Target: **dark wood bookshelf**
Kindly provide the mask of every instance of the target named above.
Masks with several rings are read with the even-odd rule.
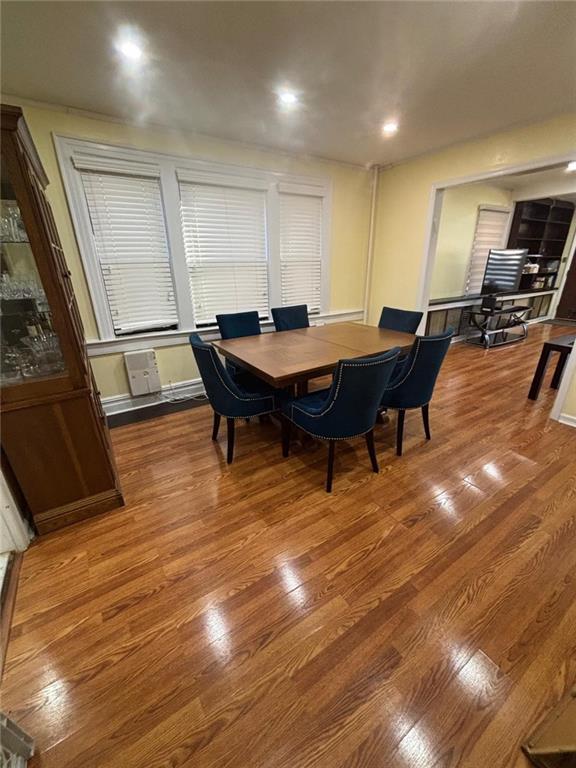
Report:
[[[551,198],[545,198],[529,201],[520,201],[516,202],[507,248],[528,249],[528,255],[519,288],[522,291],[533,289],[546,290],[555,288],[558,274],[560,270],[561,261],[574,211],[574,204],[568,201]],[[540,265],[537,272],[531,272],[531,265]]]

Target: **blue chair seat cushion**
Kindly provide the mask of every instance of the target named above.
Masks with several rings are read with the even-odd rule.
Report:
[[[291,417],[294,410],[304,412],[308,414],[315,415],[322,411],[330,394],[330,387],[312,392],[304,396],[297,398],[297,400],[291,399],[283,404],[282,410],[287,416]]]
[[[204,342],[197,333],[191,333],[190,342],[210,404],[215,412],[227,418],[246,418],[271,413],[280,409],[281,402],[278,391],[268,385],[264,382],[253,376],[244,388],[233,378],[222,364],[214,347]]]
[[[239,369],[233,379],[239,388],[250,394],[259,394],[264,395],[273,394],[277,394],[278,390],[265,382],[255,375],[244,369]]]
[[[339,361],[330,388],[317,391],[291,401],[283,405],[283,412],[293,423],[313,436],[328,440],[345,440],[366,434],[373,429],[381,397],[395,364],[399,351],[398,347],[386,353],[368,358],[355,358]]]

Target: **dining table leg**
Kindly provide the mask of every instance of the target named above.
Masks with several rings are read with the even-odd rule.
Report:
[[[298,397],[302,397],[308,394],[309,390],[308,385],[308,381],[301,381],[296,384],[296,396]]]
[[[560,351],[559,356],[550,386],[553,389],[558,389],[560,384],[566,362],[569,356],[570,352],[568,351]]]
[[[548,344],[544,343],[543,347],[531,385],[528,396],[529,399],[536,400],[540,391],[547,366],[550,353],[550,348]]]

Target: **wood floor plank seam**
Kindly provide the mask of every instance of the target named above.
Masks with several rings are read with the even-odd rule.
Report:
[[[518,746],[576,681],[576,430],[548,419],[554,396],[548,374],[537,402],[525,398],[543,341],[568,332],[565,327],[532,325],[527,341],[505,350],[483,351],[464,344],[452,345],[440,375],[430,412],[432,440],[426,442],[418,412],[407,416],[404,456],[394,452],[395,413],[374,431],[381,473],[370,473],[363,444],[342,443],[333,494],[323,491],[326,451],[321,443],[298,444],[284,461],[275,424],[240,424],[234,464],[225,465],[225,439],[212,443],[210,409],[205,406],[114,429],[112,436],[127,507],[44,536],[25,553],[2,692],[3,709],[36,738],[38,753],[29,768],[316,768],[528,768]]]

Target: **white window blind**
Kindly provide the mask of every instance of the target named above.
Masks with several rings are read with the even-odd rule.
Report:
[[[280,258],[281,280],[281,301],[283,305],[307,304],[309,313],[319,312],[321,305],[322,259],[322,237],[323,197],[280,191],[279,195],[280,207]]]
[[[480,207],[479,209],[466,282],[465,295],[480,293],[490,249],[503,249],[510,213],[506,210],[500,210],[487,207]]]
[[[159,179],[83,170],[81,176],[92,227],[96,251],[116,335],[177,326],[178,318],[174,294],[169,252]]]
[[[254,189],[215,183],[197,183],[180,180],[181,211],[185,250],[196,325],[214,324],[217,313],[257,310],[261,317],[268,317],[268,271],[266,225],[266,193],[264,189]]]

